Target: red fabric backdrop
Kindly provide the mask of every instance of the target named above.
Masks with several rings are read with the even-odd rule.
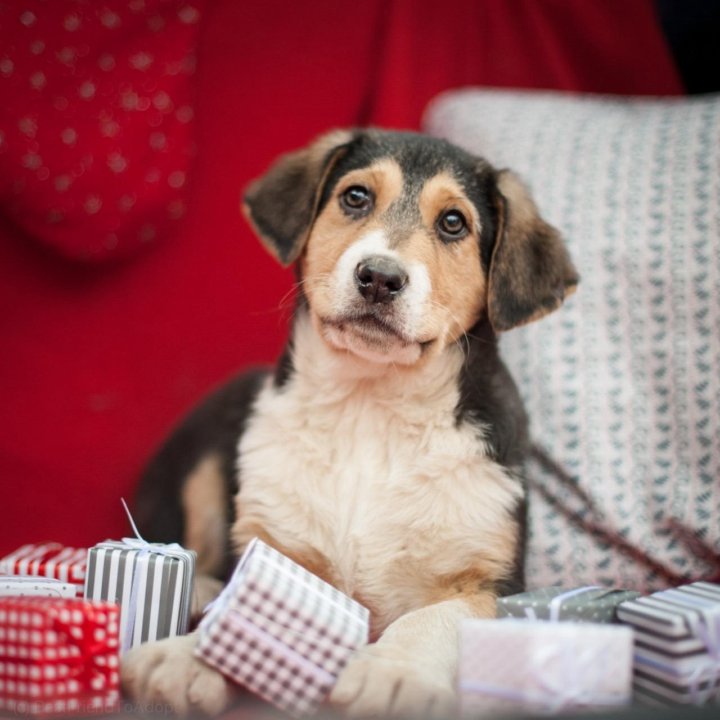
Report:
[[[33,221],[48,210],[46,194],[11,193],[13,165],[1,151],[11,152],[12,133],[0,123],[0,253],[0,539],[0,554],[24,542],[51,540],[82,545],[128,532],[118,498],[131,496],[141,467],[174,422],[210,388],[243,367],[273,360],[284,342],[287,316],[277,306],[291,285],[291,274],[279,268],[263,251],[237,212],[240,188],[279,154],[332,127],[365,124],[418,128],[423,108],[436,93],[465,84],[637,94],[678,94],[683,92],[649,0],[602,0],[568,3],[563,0],[446,0],[442,3],[405,0],[370,0],[352,5],[325,0],[307,3],[190,1],[173,5],[198,12],[197,70],[180,92],[195,96],[193,126],[196,160],[187,166],[186,213],[177,228],[126,253],[106,245],[101,260],[68,259],[73,247],[95,238],[97,218],[80,219],[65,238]],[[27,28],[26,2],[0,2],[0,75]],[[20,85],[11,101],[19,106],[38,89]],[[154,3],[129,0],[130,12],[141,13]],[[93,4],[62,1],[63,6],[89,8]],[[138,178],[138,199],[148,196]]]

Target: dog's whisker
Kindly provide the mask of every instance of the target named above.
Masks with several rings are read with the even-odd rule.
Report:
[[[466,350],[466,354],[470,354],[470,342],[468,334],[463,328],[462,323],[458,320],[456,315],[445,305],[434,300],[431,300],[432,305],[446,313],[461,332],[461,334],[455,342],[459,344],[462,338],[465,342]]]
[[[295,301],[299,287],[299,283],[296,283],[284,294],[278,302],[277,307],[278,309],[282,309],[289,301]]]
[[[272,310],[262,311],[262,314],[266,314],[279,312],[279,324],[287,323],[295,318],[296,314],[298,295],[303,286],[308,284],[309,280],[307,277],[294,282],[285,294],[281,298]],[[313,279],[314,283],[321,284],[330,277],[330,273],[319,273]],[[288,308],[292,311],[288,314],[287,312]]]
[[[294,303],[296,301],[298,292],[308,281],[308,279],[301,279],[292,283],[291,287],[288,290],[281,298],[276,307],[281,308],[287,303],[291,301]],[[320,274],[317,278],[323,278]]]

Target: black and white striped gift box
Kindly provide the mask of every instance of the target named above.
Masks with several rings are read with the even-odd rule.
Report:
[[[115,602],[121,606],[120,633],[122,653],[141,643],[187,633],[190,617],[196,554],[177,545],[165,545],[127,539],[123,541],[107,541],[99,544],[89,550],[85,590],[85,598],[89,600]]]
[[[622,622],[633,626],[635,633],[633,690],[637,701],[649,704],[672,704],[677,703],[703,705],[718,701],[720,697],[720,585],[698,582],[675,589],[666,590],[622,604],[618,609],[618,617]]]
[[[279,708],[296,716],[312,713],[324,699],[353,652],[368,641],[369,614],[367,609],[256,538],[249,545],[241,558],[230,582],[200,625],[200,637],[195,651],[198,656],[230,678]]]

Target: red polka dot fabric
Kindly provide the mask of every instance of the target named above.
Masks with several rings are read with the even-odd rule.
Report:
[[[75,0],[16,0],[0,2],[0,176],[0,209],[22,232],[74,259],[95,260],[124,257],[171,235],[185,213],[194,146],[193,140],[195,49],[203,0],[133,0],[98,2]]]

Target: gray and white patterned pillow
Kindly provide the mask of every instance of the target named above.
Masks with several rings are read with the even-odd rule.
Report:
[[[530,411],[534,438],[570,476],[564,481],[539,465],[531,467],[530,541],[527,568],[528,586],[597,583],[649,590],[690,578],[715,577],[720,571],[720,170],[720,96],[657,100],[473,90],[449,92],[433,101],[425,117],[425,129],[486,157],[499,167],[512,167],[526,179],[545,217],[562,230],[582,277],[578,293],[559,311],[540,322],[504,335],[500,345]],[[568,520],[568,513],[606,529],[615,540]],[[581,497],[584,492],[595,506],[591,511]]]

